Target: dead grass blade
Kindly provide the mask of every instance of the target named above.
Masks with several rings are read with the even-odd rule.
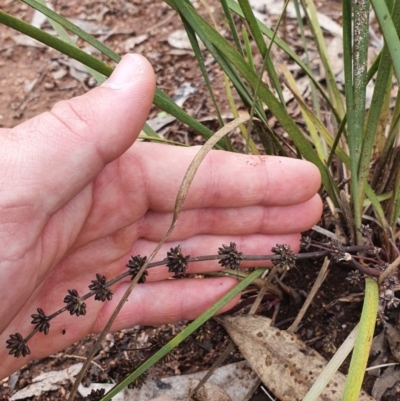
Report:
[[[330,264],[330,259],[326,257],[324,260],[323,264],[317,278],[314,283],[314,284],[310,292],[301,309],[297,315],[296,318],[292,324],[286,331],[291,334],[296,332],[299,324],[312,302],[314,297],[319,289],[326,278],[328,274],[328,268]]]
[[[175,228],[178,219],[191,184],[200,165],[208,153],[217,143],[221,139],[231,131],[248,120],[250,116],[245,116],[234,120],[226,125],[216,133],[204,144],[191,163],[184,177],[177,195],[172,222],[169,228],[162,239],[153,251],[131,283],[122,297],[104,329],[91,349],[85,362],[74,383],[73,387],[69,396],[68,401],[73,401],[77,392],[78,387],[92,360],[95,354],[100,347],[104,338],[110,329],[117,316],[127,300],[132,291],[149,264]]]
[[[185,200],[191,184],[196,173],[200,165],[208,153],[216,144],[216,143],[232,130],[249,120],[250,116],[244,116],[236,119],[227,124],[210,138],[203,146],[197,154],[191,163],[184,177],[176,200],[174,212],[173,220],[169,229],[166,235],[168,235],[171,233],[175,226],[181,210],[183,204]]]

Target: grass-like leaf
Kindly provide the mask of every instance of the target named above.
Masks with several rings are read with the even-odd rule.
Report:
[[[239,53],[195,11],[191,4],[178,0],[174,2],[167,0],[173,7],[175,2],[180,4],[179,11],[192,26],[196,33],[214,56],[216,48],[220,54],[234,66],[241,75],[254,90],[259,82],[259,77],[249,67],[247,63]],[[278,120],[282,126],[287,132],[293,141],[295,145],[306,159],[314,163],[320,170],[324,186],[334,202],[336,203],[335,191],[329,178],[329,174],[325,166],[320,160],[310,144],[302,132],[279,101],[275,97],[271,91],[264,83],[259,86],[259,94],[260,98],[269,108],[272,113]]]
[[[340,113],[338,111],[335,107],[325,90],[315,77],[312,72],[307,66],[293,50],[277,35],[273,42],[282,49],[286,54],[292,58],[295,62],[312,81],[319,92],[325,100],[327,102],[328,106],[333,113],[339,124],[341,121]],[[263,34],[270,39],[274,38],[275,32],[273,31],[260,21],[257,20],[260,29]],[[243,18],[244,16],[238,4],[233,0],[227,0],[230,9]]]
[[[342,400],[345,401],[357,401],[359,397],[360,392],[365,370],[367,364],[372,342],[378,308],[378,300],[379,296],[378,285],[376,281],[367,277],[365,285],[365,297],[359,327],[350,365],[344,393]]]
[[[258,269],[251,273],[224,296],[210,308],[185,328],[182,332],[178,334],[163,347],[152,356],[127,377],[110,390],[100,401],[107,401],[120,392],[130,383],[136,379],[147,370],[181,343],[208,320],[225,305],[246,288],[255,280],[261,276],[265,270],[263,269]]]
[[[270,49],[268,49],[265,43],[263,36],[248,0],[238,0],[239,4],[242,10],[246,20],[248,24],[252,35],[262,56],[265,61],[266,68],[276,91],[277,91],[281,104],[285,106],[285,103],[278,75],[274,66],[272,60],[270,56]],[[285,13],[285,7],[282,12]],[[278,29],[279,25],[278,23],[276,30]]]
[[[388,8],[386,2],[383,0],[370,0],[373,7],[381,29],[390,53],[392,60],[397,80],[400,84],[400,41],[394,24]]]

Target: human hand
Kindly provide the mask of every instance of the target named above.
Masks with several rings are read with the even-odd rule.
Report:
[[[125,266],[131,255],[149,255],[163,236],[170,224],[178,188],[186,171],[198,148],[183,148],[140,142],[132,146],[146,120],[153,98],[155,83],[154,75],[148,62],[139,55],[124,57],[107,83],[80,97],[58,103],[52,110],[9,130],[0,130],[0,288],[2,308],[0,326],[0,378],[7,376],[30,360],[44,357],[61,349],[89,334],[101,331],[128,285],[130,278],[113,286],[114,298],[104,303],[87,299],[87,315],[78,317],[65,313],[52,319],[48,336],[38,332],[28,343],[31,352],[30,356],[17,358],[7,355],[6,342],[10,335],[18,332],[25,336],[32,331],[31,316],[40,308],[48,315],[65,306],[63,300],[69,289],[76,289],[81,296],[88,292],[88,286],[98,273],[105,275],[108,280],[126,270]],[[299,247],[300,232],[308,229],[318,221],[321,213],[321,200],[316,193],[320,185],[319,173],[315,166],[307,162],[287,158],[250,156],[212,150],[207,156],[196,174],[175,230],[154,260],[164,259],[169,248],[180,244],[185,255],[215,254],[220,246],[234,241],[244,254],[266,254],[278,243],[288,244],[296,252]],[[165,280],[171,276],[164,267],[150,269],[146,284],[137,285],[111,328],[116,330],[136,325],[151,325],[195,318],[235,285],[235,280],[230,278]],[[189,264],[189,273],[217,270],[222,267],[216,261]],[[231,308],[237,299],[225,307]]]

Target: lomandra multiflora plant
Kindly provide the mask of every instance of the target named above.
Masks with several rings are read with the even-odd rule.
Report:
[[[146,282],[147,269],[162,265],[166,265],[169,271],[177,278],[185,276],[187,268],[189,263],[200,261],[215,260],[225,269],[236,270],[240,267],[241,261],[271,261],[272,265],[282,270],[289,270],[295,267],[296,260],[330,256],[335,263],[347,263],[352,269],[349,273],[348,280],[356,285],[365,276],[379,277],[388,266],[388,264],[380,250],[373,245],[370,237],[371,231],[368,227],[363,226],[361,232],[368,240],[370,244],[363,246],[345,246],[338,241],[334,240],[324,243],[312,241],[309,237],[304,237],[301,244],[304,252],[295,255],[287,244],[278,244],[271,249],[272,255],[243,255],[238,249],[234,242],[220,247],[217,254],[197,257],[184,256],[180,246],[171,248],[166,258],[158,262],[150,263],[138,282],[142,284]],[[147,256],[135,255],[126,263],[127,271],[115,277],[108,280],[105,276],[98,273],[88,286],[89,292],[81,296],[75,289],[67,289],[63,300],[65,307],[47,315],[41,308],[37,308],[37,313],[31,314],[33,329],[25,338],[21,333],[11,334],[6,345],[10,355],[17,357],[25,357],[31,353],[27,343],[37,332],[42,332],[47,335],[51,327],[51,321],[62,313],[67,312],[78,317],[86,315],[87,309],[85,301],[91,297],[100,302],[110,301],[114,295],[110,287],[124,278],[129,276],[134,279],[147,260]],[[395,275],[389,275],[382,286],[380,320],[385,320],[384,311],[386,307],[391,308],[398,306],[400,302],[394,295],[394,290],[399,283]],[[360,258],[375,267],[370,268],[359,262]],[[362,256],[352,254],[360,251],[364,252]],[[311,248],[315,249],[311,252],[307,251]]]

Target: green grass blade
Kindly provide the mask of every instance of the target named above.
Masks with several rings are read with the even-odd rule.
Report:
[[[331,99],[341,119],[342,119],[345,113],[344,106],[342,100],[341,94],[336,83],[335,77],[332,70],[329,59],[324,37],[320,26],[318,21],[316,8],[313,0],[302,0],[304,5],[303,9],[308,17],[310,22],[311,28],[314,34],[319,54],[325,70],[328,87],[330,93]]]
[[[141,133],[138,138],[142,140],[145,140],[151,142],[162,143],[177,146],[185,147],[189,147],[189,145],[184,144],[184,143],[167,140],[163,138],[159,137],[155,137],[151,135]]]
[[[293,2],[295,9],[296,15],[296,19],[299,26],[300,33],[306,59],[306,64],[308,68],[310,68],[310,64],[308,48],[308,44],[306,38],[302,17],[300,12],[300,8],[298,0],[294,0]],[[314,108],[318,119],[320,117],[320,107],[314,83],[310,78],[310,84],[313,103]]]
[[[230,33],[232,34],[237,50],[241,53],[242,57],[244,54],[236,27],[236,26],[233,19],[228,5],[226,0],[222,0],[219,2],[221,2],[224,12],[224,14],[228,22],[230,30]]]
[[[361,209],[364,199],[365,186],[370,172],[371,158],[379,123],[381,120],[386,127],[389,100],[391,96],[392,78],[392,66],[389,51],[385,48],[382,55],[380,68],[379,67],[371,103],[365,128],[365,133],[361,145],[362,146],[361,151],[360,161],[358,169],[358,201]],[[400,5],[400,1],[396,2]]]
[[[356,228],[361,226],[362,220],[362,206],[364,198],[364,193],[359,190],[364,188],[366,183],[366,176],[360,186],[360,164],[361,152],[364,134],[364,129],[366,98],[367,76],[367,69],[369,29],[369,0],[362,0],[353,4],[353,25],[354,23],[353,32],[353,96],[354,98],[353,109],[348,112],[353,113],[353,127],[349,126],[348,137],[350,156],[351,160],[355,159],[358,171],[354,171],[352,166],[352,177],[351,181],[353,206],[354,210],[354,219]],[[362,242],[361,234],[357,231],[358,242]],[[363,165],[367,169],[370,167]],[[364,171],[365,174],[369,173]]]
[[[337,148],[339,144],[340,139],[342,135],[345,131],[345,127],[347,123],[347,114],[346,114],[343,119],[341,123],[335,136],[333,144],[331,146],[330,153],[327,162],[327,166],[331,166],[331,163],[334,155],[337,151]],[[347,153],[346,156],[348,156]]]
[[[264,41],[263,35],[260,30],[252,9],[248,1],[246,0],[238,0],[238,3],[243,13],[244,17],[248,24],[251,33],[260,53],[264,58],[267,53],[267,47]]]
[[[252,70],[256,72],[256,69],[254,63],[249,37],[247,33],[246,27],[245,24],[242,28],[242,35],[245,48],[245,52],[244,56],[246,56],[250,67]]]
[[[78,47],[63,27],[63,26],[51,19],[51,18],[47,17],[49,22],[53,28],[57,33],[61,39],[73,46]],[[104,75],[100,74],[96,71],[86,66],[84,66],[85,68],[91,75],[96,81],[96,82],[100,84],[104,82],[106,78]],[[44,0],[38,0],[38,1],[42,6],[46,6]]]
[[[194,31],[184,18],[182,18],[183,25],[186,31],[193,50],[195,54],[196,59],[201,71],[212,100],[215,110],[219,124],[220,129],[224,124],[212,87],[205,64],[203,59],[201,50],[199,45]],[[226,150],[233,151],[234,149],[228,137],[224,137],[222,141]]]
[[[224,74],[224,80],[225,88],[227,96],[231,111],[233,115],[234,119],[239,118],[239,114],[235,103],[233,97],[228,78],[226,74]],[[250,150],[253,155],[259,155],[259,152],[253,140],[249,134],[247,129],[244,124],[239,124],[239,128],[243,137],[249,145]]]
[[[24,2],[45,15],[52,20],[56,22],[65,28],[74,33],[79,37],[94,47],[114,61],[119,63],[121,57],[105,45],[93,37],[77,26],[49,8],[35,0],[21,0]]]
[[[218,50],[205,34],[203,36],[202,27],[191,19],[190,24],[193,30],[202,41],[233,84],[242,100],[246,106],[251,107],[252,103],[252,97],[248,89],[241,78],[239,77],[237,73],[233,68],[229,60],[225,57],[224,53]],[[165,2],[182,15],[182,10],[185,10],[192,5],[186,3],[184,0],[165,0]],[[261,121],[266,122],[265,114],[262,108],[257,105],[257,116]],[[197,12],[193,9],[193,13],[197,14]],[[215,29],[211,27],[215,32]]]
[[[377,216],[381,226],[383,230],[383,236],[386,237],[389,227],[385,214],[385,213],[380,202],[380,200],[369,185],[370,184],[366,184],[365,189],[365,193],[372,205]]]
[[[103,401],[107,401],[120,392],[130,383],[146,371],[158,361],[179,345],[183,341],[214,315],[225,305],[246,288],[256,279],[262,275],[265,271],[265,269],[258,269],[251,273],[210,308],[189,325],[146,361],[137,369],[114,387],[100,400]]]
[[[393,146],[395,142],[398,133],[400,129],[400,96],[397,96],[395,105],[393,110],[391,122],[389,132],[385,141],[380,155],[378,161],[375,166],[372,180],[371,185],[378,194],[385,190],[385,182],[380,181],[380,179],[384,173],[385,166],[387,165],[387,161],[391,159],[394,148]]]
[[[219,124],[220,129],[224,125],[220,111],[216,100],[214,94],[205,64],[202,55],[201,50],[196,37],[195,33],[189,24],[183,19],[182,20],[183,24],[187,34],[193,50],[197,61],[209,92],[213,103]]]
[[[287,82],[287,86],[292,93],[299,104],[302,115],[304,120],[306,124],[312,140],[314,146],[321,161],[326,163],[327,156],[325,153],[323,145],[324,140],[319,136],[316,127],[316,120],[319,120],[317,116],[310,110],[301,97],[300,93],[296,84],[295,79],[287,67],[284,64],[281,68]],[[318,126],[322,126],[325,134],[326,132],[329,138],[330,136],[322,123]]]
[[[273,46],[277,31],[278,31],[281,23],[285,14],[286,10],[289,0],[286,0],[284,6],[283,10],[279,18],[276,26],[275,33],[271,40],[270,44],[265,55],[261,69],[258,74],[258,79],[257,84],[254,91],[254,98],[250,113],[250,119],[248,125],[248,132],[250,133],[252,132],[253,122],[255,107],[259,101],[258,94],[260,85],[261,85],[264,72],[267,67],[268,70],[268,65],[271,61],[270,56],[272,46]],[[283,94],[280,88],[280,82],[278,91],[280,100],[286,111],[286,104],[283,98]],[[247,140],[246,145],[246,152],[247,152],[249,144]]]
[[[246,80],[254,91],[260,78],[249,67],[247,63],[241,55],[231,45],[202,18],[196,12],[192,6],[186,3],[180,2],[180,11],[188,22],[192,25],[196,33],[205,44],[210,43],[229,61]],[[275,97],[268,87],[262,83],[259,87],[259,94],[260,98],[268,107],[292,139],[295,145],[306,159],[314,163],[320,170],[324,186],[335,204],[337,204],[334,188],[329,178],[329,173],[308,141],[302,132],[293,120],[288,114],[283,106]],[[165,0],[169,3],[171,0]]]
[[[163,92],[158,88],[156,89],[154,100],[154,104],[161,108],[163,110],[172,115],[181,121],[188,125],[208,140],[214,133],[209,129],[195,119],[190,116],[185,112],[177,105]],[[222,149],[225,147],[224,142],[220,142],[216,148]]]
[[[396,29],[385,1],[383,0],[370,0],[373,7],[383,35],[391,56],[394,69],[397,80],[400,84],[400,42],[399,37],[397,34]]]
[[[257,72],[256,69],[251,49],[251,46],[248,34],[247,33],[246,26],[244,25],[242,29],[242,35],[245,47],[245,52],[246,50],[245,56],[247,56],[247,58],[250,68],[255,72]],[[259,99],[255,96],[254,96],[258,106],[262,111],[263,107],[263,106]],[[253,100],[252,109],[254,108],[254,102]],[[262,68],[263,72],[264,68]],[[251,136],[250,139],[251,141]]]
[[[361,225],[362,217],[362,206],[363,194],[359,194],[358,177],[358,172],[362,141],[365,116],[365,102],[366,96],[367,74],[368,30],[369,22],[369,4],[368,0],[362,0],[356,3],[349,0],[343,0],[343,21],[345,76],[345,88],[347,112],[348,124],[348,141],[351,165],[351,191],[355,223],[356,228]],[[361,241],[361,235],[357,230],[357,240]],[[354,21],[352,21],[352,11],[354,15]],[[353,32],[350,31],[353,25]]]
[[[143,131],[147,136],[152,138],[155,139],[163,139],[146,123],[145,124],[143,128]]]
[[[113,68],[101,61],[79,49],[66,43],[60,39],[53,36],[27,23],[0,10],[0,23],[1,23],[37,40],[44,44],[57,50],[66,55],[99,72],[107,77],[111,75]]]
[[[0,23],[10,27],[47,45],[93,69],[108,77],[112,74],[113,68],[101,61],[79,49],[31,25],[0,10]],[[187,114],[157,87],[154,99],[154,104],[180,120],[186,124],[206,138],[210,138],[214,133],[195,119]],[[224,143],[219,143],[217,148],[224,148]]]
[[[252,35],[262,56],[265,61],[265,65],[272,82],[278,94],[281,104],[286,107],[278,75],[272,61],[270,57],[270,47],[268,50],[265,43],[263,35],[258,25],[258,24],[248,0],[237,0],[242,10],[246,20],[248,24]],[[287,10],[284,6],[283,13]],[[278,23],[276,30],[278,29],[279,25]]]
[[[366,278],[365,285],[365,295],[362,313],[354,349],[353,352],[346,382],[344,394],[342,400],[345,401],[357,401],[359,396],[364,375],[367,364],[374,332],[378,307],[379,291],[377,282],[371,278]]]
[[[334,155],[336,151],[336,148],[340,140],[342,134],[345,133],[345,127],[347,123],[347,112],[343,118],[336,134],[333,145],[332,145],[327,163],[328,166],[330,166]],[[351,58],[349,54],[351,55],[351,46],[350,49],[350,53],[348,53],[349,49],[348,49],[346,44],[350,39],[345,38],[347,39],[343,41],[344,47],[344,52],[345,54],[344,59],[345,69],[349,67],[350,73],[345,74],[345,77],[351,77],[351,73],[352,67]],[[377,71],[381,59],[382,51],[376,58],[368,71],[367,76],[367,83],[371,80]],[[346,98],[349,94],[350,98],[349,101],[352,101],[352,91],[348,91],[346,94]],[[350,64],[348,63],[347,58],[350,57]],[[345,13],[343,13],[344,21],[346,18]],[[351,36],[351,29],[350,31],[350,38]],[[343,35],[346,36],[348,33]],[[347,85],[344,86],[348,87]]]
[[[273,42],[278,46],[300,66],[304,72],[312,81],[317,89],[324,98],[339,124],[340,124],[341,120],[339,113],[334,106],[328,94],[327,94],[322,86],[315,77],[312,72],[307,66],[287,44],[281,39],[277,36]],[[241,10],[238,4],[233,0],[227,0],[230,9],[241,17],[244,18],[243,12]],[[260,29],[262,33],[270,39],[274,36],[274,31],[265,26],[261,21],[257,21]]]
[[[400,169],[399,169],[396,176],[395,185],[393,192],[392,203],[391,212],[389,217],[389,221],[391,226],[394,232],[398,220],[400,217]]]

